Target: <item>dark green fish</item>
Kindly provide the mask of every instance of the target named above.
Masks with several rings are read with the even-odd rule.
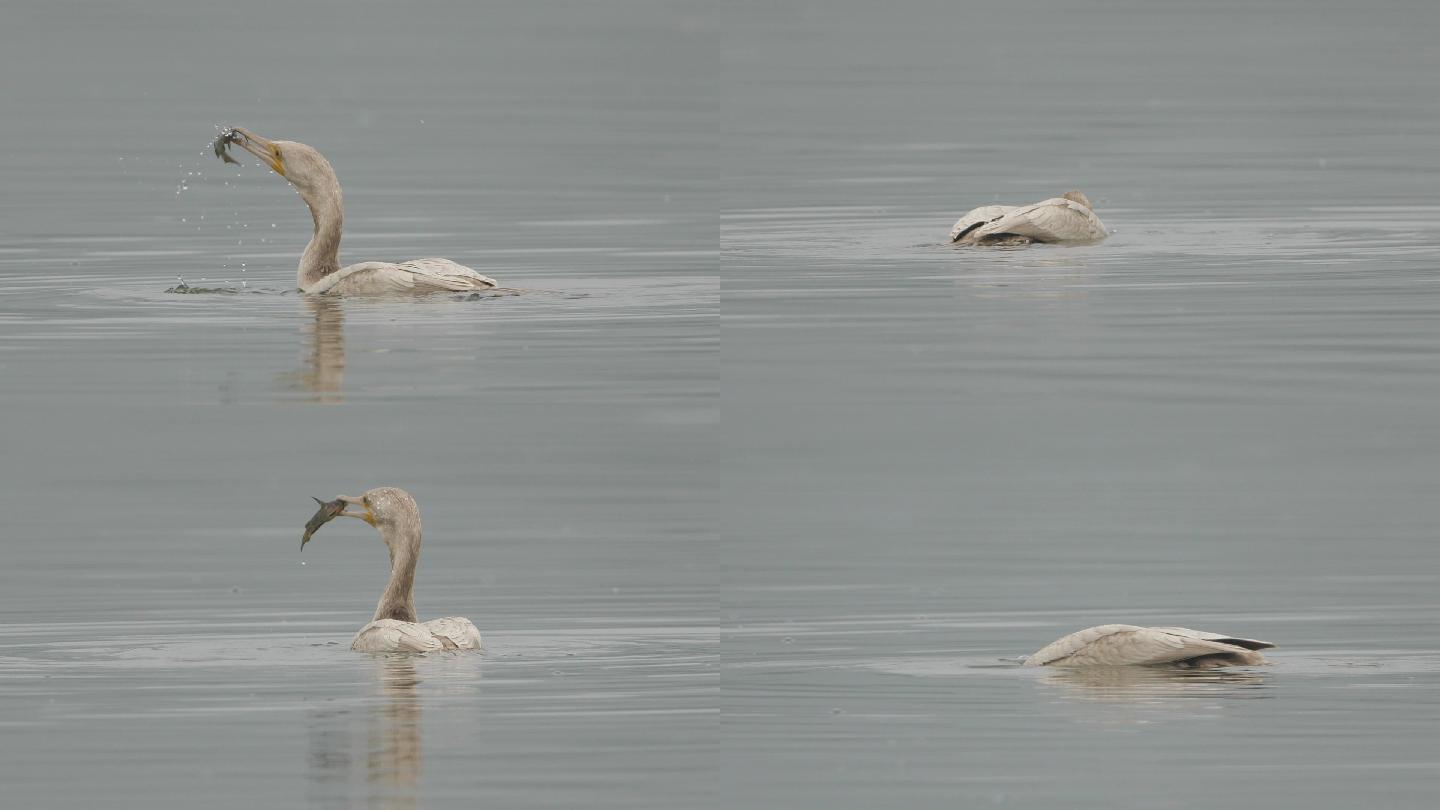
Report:
[[[319,528],[345,510],[345,503],[337,499],[327,503],[312,497],[320,507],[305,525],[305,529],[301,542],[301,550]]]
[[[234,142],[241,135],[233,129],[227,128],[221,132],[213,144],[214,154],[223,161],[227,163],[239,164],[239,162],[230,156],[227,151],[230,144]]]

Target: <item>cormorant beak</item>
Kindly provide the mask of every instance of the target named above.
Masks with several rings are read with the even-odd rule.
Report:
[[[327,502],[311,497],[319,506],[317,512],[307,521],[301,543],[301,551],[316,532],[326,523],[336,517],[352,517],[360,519],[372,526],[376,526],[374,517],[366,503],[361,499],[348,498],[343,495],[334,500]],[[365,507],[363,512],[349,512],[345,510],[347,503],[358,503]]]
[[[272,141],[241,127],[233,127],[229,138],[230,142],[241,147],[259,159],[281,176],[285,176],[284,164],[278,146]]]

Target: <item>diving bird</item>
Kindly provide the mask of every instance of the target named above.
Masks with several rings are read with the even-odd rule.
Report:
[[[483,290],[498,286],[496,281],[454,261],[441,258],[417,259],[400,263],[366,262],[340,267],[338,253],[343,226],[343,203],[339,182],[331,165],[319,151],[308,145],[292,141],[271,141],[243,128],[235,127],[223,131],[214,144],[215,155],[228,163],[238,163],[228,154],[227,147],[234,143],[249,152],[291,183],[310,209],[314,223],[314,233],[302,256],[298,270],[298,285],[301,291],[311,294],[369,294]]]
[[[951,242],[978,245],[1020,245],[1035,242],[1095,242],[1107,238],[1108,231],[1093,210],[1093,206],[1083,193],[1071,190],[1060,197],[1047,199],[1033,205],[1017,206],[990,205],[973,209],[958,220],[950,233]]]
[[[421,543],[421,526],[418,508],[412,496],[398,488],[382,487],[369,490],[358,498],[342,495],[329,502],[316,501],[321,507],[307,523],[301,542],[301,550],[320,527],[335,517],[355,517],[376,528],[390,551],[391,575],[372,620],[357,633],[350,648],[362,652],[422,652],[481,648],[481,636],[474,624],[464,617],[449,617],[418,623],[413,598],[413,584]],[[361,511],[347,511],[347,505],[360,507]]]
[[[1176,627],[1144,627],[1120,624],[1111,624],[1093,627],[1064,636],[1024,659],[1023,666],[1087,667],[1092,666],[1165,665],[1183,668],[1205,669],[1225,666],[1266,664],[1266,660],[1257,650],[1275,647],[1268,642]]]

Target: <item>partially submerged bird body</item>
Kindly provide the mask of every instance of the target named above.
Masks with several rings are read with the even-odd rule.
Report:
[[[1108,237],[1108,231],[1095,213],[1089,200],[1081,192],[1071,191],[1061,196],[1025,206],[990,205],[973,209],[958,220],[950,233],[951,242],[976,245],[1012,245],[1036,242],[1095,242]]]
[[[329,502],[319,502],[320,508],[307,523],[301,543],[302,550],[316,531],[334,517],[353,517],[364,521],[377,529],[389,549],[392,568],[390,578],[377,606],[373,619],[356,634],[351,645],[353,650],[364,652],[425,652],[447,650],[482,649],[481,634],[470,620],[460,617],[447,617],[422,623],[418,621],[413,598],[413,583],[421,543],[421,527],[418,508],[412,496],[398,488],[382,487],[370,490],[358,498],[342,495]],[[348,511],[347,505],[360,506],[363,511]]]
[[[224,130],[214,144],[215,153],[226,162],[236,162],[227,151],[231,144],[239,146],[258,158],[293,185],[310,210],[314,223],[314,233],[302,256],[297,275],[298,286],[305,293],[343,295],[446,291],[476,291],[498,286],[495,280],[448,259],[428,258],[399,263],[366,262],[340,267],[338,251],[343,228],[343,200],[338,179],[331,165],[318,150],[299,142],[269,140],[241,127]]]
[[[1067,635],[1042,648],[1024,660],[1024,666],[1088,667],[1093,666],[1169,666],[1187,668],[1210,668],[1228,666],[1265,664],[1266,660],[1257,650],[1275,647],[1268,642],[1176,627],[1147,627],[1119,624],[1092,627]]]
[[[307,288],[301,288],[309,294],[378,294],[402,292],[465,291],[488,289],[497,285],[493,280],[451,260],[440,258],[426,258],[399,263],[367,262],[353,264],[321,277]]]
[[[449,650],[482,649],[481,639],[478,629],[467,619],[460,617],[449,617],[420,623],[389,619],[374,620],[361,629],[352,640],[351,650],[363,652],[426,652]]]

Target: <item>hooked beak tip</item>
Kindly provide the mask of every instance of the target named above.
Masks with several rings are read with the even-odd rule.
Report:
[[[215,154],[227,163],[239,163],[230,157],[226,149],[230,144],[235,144],[251,154],[279,175],[285,177],[284,165],[277,147],[273,142],[242,127],[236,126],[223,130],[215,145]]]

